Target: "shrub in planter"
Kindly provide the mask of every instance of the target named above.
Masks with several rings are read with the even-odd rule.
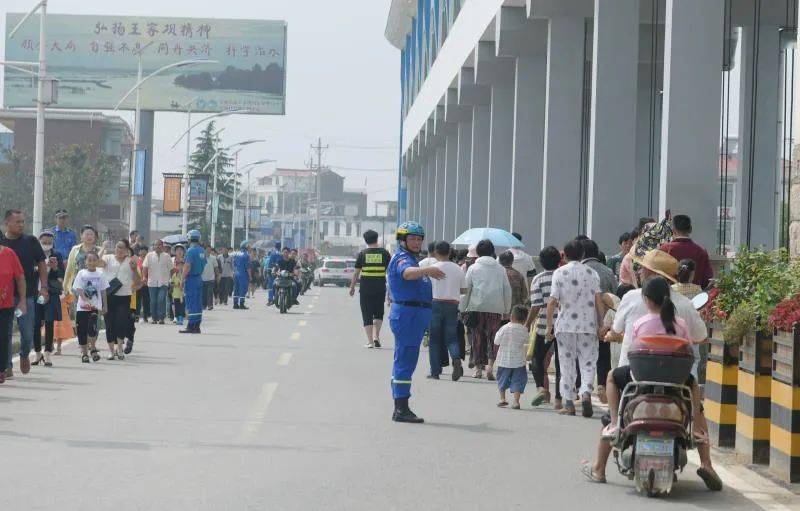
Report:
[[[746,336],[755,329],[758,322],[758,315],[753,305],[745,303],[738,306],[727,318],[723,335],[723,338],[726,344],[737,346],[741,344]]]
[[[800,295],[796,295],[780,302],[775,308],[769,318],[770,325],[776,329],[783,332],[793,332],[793,325],[800,322]]]

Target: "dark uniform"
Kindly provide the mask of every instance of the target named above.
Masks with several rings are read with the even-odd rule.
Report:
[[[373,325],[375,321],[382,321],[384,317],[384,305],[386,293],[386,274],[391,258],[389,252],[383,248],[367,248],[359,253],[356,260],[355,268],[361,270],[359,291],[361,312],[364,326]]]
[[[415,280],[404,280],[403,273],[407,268],[419,266],[416,256],[400,247],[388,266],[388,280],[393,303],[389,319],[391,328],[395,338],[395,345],[392,381],[392,391],[394,399],[406,399],[410,397],[411,380],[418,361],[422,338],[431,321],[432,286],[428,276]]]

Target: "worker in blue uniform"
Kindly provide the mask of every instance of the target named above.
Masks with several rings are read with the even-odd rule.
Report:
[[[281,246],[280,242],[276,242],[273,250],[265,262],[265,276],[267,276],[268,282],[268,306],[272,306],[274,303],[274,293],[275,295],[274,286],[275,281],[274,270],[275,268],[282,259]]]
[[[184,264],[184,297],[188,322],[186,328],[179,333],[200,334],[200,325],[202,320],[203,296],[202,274],[206,264],[206,256],[204,248],[200,245],[201,235],[199,231],[193,230],[188,233],[190,245],[186,253]]]
[[[392,304],[389,320],[395,339],[393,372],[392,377],[392,391],[395,404],[392,420],[397,422],[416,423],[425,422],[411,411],[408,404],[413,374],[418,361],[422,339],[431,319],[432,289],[430,278],[440,280],[446,275],[436,266],[420,268],[418,264],[418,258],[425,235],[423,227],[416,222],[405,222],[399,226],[396,233],[399,248],[388,266],[387,277],[392,299]]]
[[[235,254],[233,259],[234,273],[234,288],[233,295],[234,309],[249,309],[245,305],[245,300],[249,288],[249,284],[251,276],[251,260],[249,254],[249,242],[243,241],[240,246],[240,251]]]

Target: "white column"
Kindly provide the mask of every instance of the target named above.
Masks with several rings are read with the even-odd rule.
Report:
[[[457,126],[448,126],[448,131],[446,135],[446,148],[444,190],[444,196],[442,205],[443,213],[443,228],[441,236],[443,240],[451,241],[459,234],[455,232],[456,198],[458,179],[458,131]]]
[[[433,231],[433,237],[431,240],[439,240],[443,239],[443,228],[445,212],[444,209],[445,181],[446,165],[446,155],[445,138],[443,134],[436,150],[436,178],[434,203],[434,215],[432,223]]]
[[[425,217],[423,225],[427,232],[433,233],[432,227],[434,219],[435,209],[436,166],[437,156],[437,151],[435,147],[431,146],[429,150],[426,190],[426,204]]]
[[[482,227],[487,227],[488,198],[487,194],[489,177],[490,155],[489,147],[491,120],[491,110],[490,105],[477,104],[474,108],[472,128],[472,147],[470,188],[469,199],[469,228]]]
[[[559,246],[579,233],[580,174],[581,170],[582,111],[584,54],[584,18],[564,18],[549,19],[548,40],[547,90],[544,148],[543,201],[541,240],[542,246],[551,245]]]
[[[717,28],[722,26],[724,15],[724,0],[704,0],[700,2],[689,2],[681,0],[666,0],[665,46],[664,59],[664,84],[659,212],[662,217],[668,209],[674,214],[687,214],[692,217],[695,228],[693,237],[697,242],[711,250],[716,244],[717,207],[719,200],[719,164],[721,84],[723,40]]]
[[[616,248],[619,234],[629,229],[636,216],[634,193],[619,193],[621,183],[634,183],[636,179],[636,141],[639,38],[639,0],[616,0],[612,2],[595,0],[595,6],[592,72],[592,97],[588,185],[587,234],[599,244],[601,249],[609,253]]]
[[[469,228],[470,195],[471,175],[472,147],[472,120],[458,123],[458,143],[457,166],[457,178],[455,212],[455,236],[459,235]]]
[[[498,59],[497,70],[491,85],[490,167],[489,174],[487,217],[487,225],[493,227],[509,230],[511,226],[511,202],[510,204],[513,160],[513,153],[515,86],[515,62],[511,59]]]
[[[740,42],[742,53],[739,134],[739,162],[736,186],[736,230],[739,244],[772,249],[779,245],[776,220],[780,213],[777,193],[779,166],[777,145],[783,135],[779,128],[779,100],[777,83],[780,72],[780,32],[777,26],[761,25],[757,37],[753,25],[744,27]],[[754,53],[754,39],[758,43]],[[754,88],[754,77],[757,84]]]
[[[547,63],[546,56],[538,57],[518,57],[516,66],[515,87],[515,104],[513,162],[511,193],[512,201],[511,231],[520,233],[529,253],[537,253],[541,247],[542,197],[546,92],[546,79]]]

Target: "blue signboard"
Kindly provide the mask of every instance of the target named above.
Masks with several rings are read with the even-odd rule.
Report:
[[[145,149],[137,149],[135,152],[135,158],[133,182],[134,183],[133,190],[133,196],[144,196],[144,188],[146,168],[146,158],[147,154]]]

